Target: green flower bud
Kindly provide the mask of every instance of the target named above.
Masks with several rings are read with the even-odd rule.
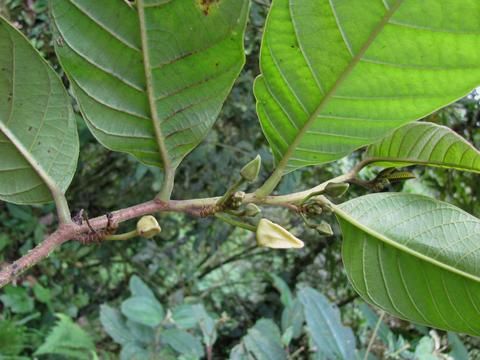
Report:
[[[261,166],[261,159],[260,155],[257,155],[254,159],[245,165],[240,171],[242,178],[249,182],[253,182],[257,179]]]
[[[324,235],[331,236],[334,234],[332,229],[330,225],[327,222],[323,221],[321,223],[316,226],[316,230],[321,234]]]
[[[137,229],[138,235],[139,235],[145,238],[151,238],[161,232],[161,228],[158,223],[155,217],[154,217],[150,215],[146,215],[148,216],[143,216],[137,223]]]
[[[312,204],[308,204],[308,205],[306,208],[307,213],[313,215],[321,215],[323,211],[322,205],[317,203],[310,203]]]
[[[328,183],[325,188],[325,194],[332,197],[337,198],[343,196],[349,188],[349,184],[347,183]]]
[[[261,219],[258,225],[256,233],[257,243],[260,246],[278,249],[298,248],[302,248],[304,244],[301,240],[297,238],[285,229],[279,225],[272,222],[267,219]]]
[[[253,217],[257,215],[261,212],[261,209],[256,205],[252,203],[250,203],[246,205],[244,213],[246,217]]]

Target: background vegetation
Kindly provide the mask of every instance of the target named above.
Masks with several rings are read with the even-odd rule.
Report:
[[[340,236],[325,237],[303,226],[302,220],[280,209],[272,209],[269,217],[286,227],[307,243],[302,250],[278,251],[256,248],[253,235],[213,219],[197,220],[181,214],[166,214],[159,218],[163,232],[152,240],[139,239],[126,242],[87,246],[70,242],[16,282],[0,291],[0,358],[93,358],[116,359],[121,350],[123,358],[156,358],[160,359],[205,357],[219,359],[238,356],[247,348],[257,359],[275,358],[275,344],[280,344],[290,358],[305,359],[315,356],[309,352],[314,330],[310,326],[311,336],[294,326],[290,332],[285,331],[285,308],[291,309],[297,293],[294,289],[313,288],[324,294],[328,301],[339,306],[343,323],[353,329],[358,349],[367,349],[375,325],[380,324],[371,351],[372,358],[411,359],[480,358],[480,343],[477,339],[436,332],[386,316],[378,323],[378,314],[355,296],[340,265]],[[253,1],[246,39],[247,63],[208,139],[185,159],[179,170],[173,198],[184,199],[222,194],[240,168],[259,153],[264,161],[262,180],[273,168],[272,158],[256,118],[252,88],[253,81],[258,72],[258,56],[261,33],[268,7],[267,1]],[[148,200],[151,193],[159,190],[162,175],[159,169],[143,165],[123,154],[110,152],[96,142],[78,116],[82,151],[76,177],[66,196],[76,211],[84,209],[92,216]],[[0,203],[0,263],[24,255],[54,228],[53,205],[26,207]],[[427,194],[460,207],[476,216],[480,216],[479,190],[476,175],[440,169],[419,168],[412,169],[419,179],[395,185],[396,190]],[[0,12],[18,27],[58,70],[53,50],[46,0],[0,0]],[[480,148],[480,96],[472,95],[429,117],[427,121],[447,125]],[[305,189],[342,173],[353,165],[360,155],[356,154],[334,165],[299,170],[283,179],[279,192]],[[151,303],[144,304],[147,315],[142,323],[118,323],[121,319],[117,309],[128,315],[131,296],[140,293],[151,298]],[[275,334],[277,330],[271,321],[256,322],[261,318],[270,319],[282,330],[283,338],[276,342],[259,344],[269,351],[253,351],[252,339],[263,333]],[[154,332],[145,326],[152,319],[148,310],[165,315]],[[138,337],[135,347],[121,338],[132,334]],[[354,197],[364,192],[360,187],[353,187],[347,196]],[[365,170],[362,175],[368,178],[370,174]]]

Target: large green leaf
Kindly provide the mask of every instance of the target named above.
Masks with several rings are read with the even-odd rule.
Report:
[[[480,17],[480,2],[476,0],[426,0],[422,1],[408,0],[273,0],[267,23],[261,51],[261,76],[256,80],[255,91],[258,112],[263,130],[271,146],[282,173],[309,165],[319,164],[339,159],[353,150],[378,140],[392,130],[406,123],[420,118],[465,95],[480,83],[480,30],[477,22]]]
[[[87,124],[94,135],[103,145],[113,150],[132,154],[145,163],[173,168],[204,138],[211,127],[244,62],[243,35],[247,16],[248,0],[201,1],[197,0],[138,0],[132,8],[123,0],[51,0],[51,10],[60,38],[57,53],[69,78]]]
[[[342,359],[346,360],[355,358],[355,338],[352,330],[341,323],[340,314],[337,308],[333,305],[320,293],[312,288],[306,287],[299,291],[298,297],[303,305],[305,317],[310,335],[317,348],[316,352],[320,358],[331,359]]]
[[[379,162],[383,165],[390,166],[401,166],[407,164],[420,164],[476,172],[480,172],[480,152],[458,134],[446,127],[431,123],[419,122],[415,122],[401,127],[377,143],[373,144],[368,148],[365,159],[366,161]]]
[[[68,96],[59,78],[52,69],[19,31],[14,28],[0,16],[0,200],[21,204],[31,204],[49,202],[52,198],[52,192],[64,192],[68,187],[73,177],[76,168],[78,155],[78,139],[75,120]]]
[[[334,208],[341,225],[344,238],[342,256],[348,276],[354,288],[366,301],[383,309],[396,316],[417,323],[448,330],[480,336],[480,220],[453,206],[424,196],[398,193],[382,193],[369,195],[352,200]]]

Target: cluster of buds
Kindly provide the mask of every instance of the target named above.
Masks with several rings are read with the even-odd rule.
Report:
[[[245,198],[246,193],[242,191],[238,191],[233,194],[228,202],[228,207],[233,208],[231,209],[236,209],[240,208]]]

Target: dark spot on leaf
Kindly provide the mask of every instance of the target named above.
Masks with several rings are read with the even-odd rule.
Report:
[[[221,1],[219,0],[197,0],[201,9],[205,16],[208,16],[210,12],[212,5],[217,4]]]
[[[219,66],[219,62],[216,62],[215,65],[217,68]]]
[[[32,131],[33,127],[31,126],[29,126],[28,129],[29,132]]]

